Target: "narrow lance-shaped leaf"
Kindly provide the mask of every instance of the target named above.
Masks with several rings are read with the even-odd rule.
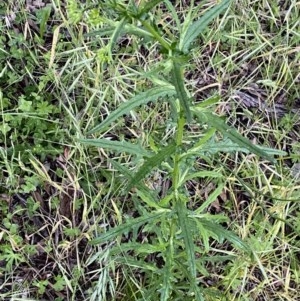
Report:
[[[188,123],[190,123],[192,118],[191,117],[191,113],[190,109],[189,104],[190,101],[185,89],[183,75],[181,69],[181,65],[173,59],[172,78],[172,82],[176,90],[177,96],[180,102],[180,104],[185,114]]]
[[[161,149],[158,153],[151,157],[146,159],[144,163],[140,168],[139,170],[134,176],[128,185],[127,190],[129,190],[135,185],[141,181],[145,176],[153,170],[153,168],[160,165],[163,161],[174,153],[176,149],[176,145],[175,144],[171,144]]]
[[[158,98],[163,97],[169,95],[174,95],[176,92],[173,87],[169,86],[164,86],[160,87],[156,87],[144,92],[137,95],[128,101],[125,102],[121,105],[114,111],[100,124],[88,132],[88,134],[94,133],[100,130],[105,128],[108,125],[120,117],[124,115],[129,113],[134,108],[147,103],[151,101],[153,102],[157,101]]]
[[[160,301],[166,301],[170,300],[170,292],[171,292],[173,287],[172,284],[172,274],[173,262],[173,258],[172,254],[168,255],[167,257],[166,255],[166,261],[165,266],[163,270],[163,279],[162,288],[159,290],[161,294],[160,299]],[[169,248],[168,253],[170,253],[173,251],[172,248]]]
[[[198,37],[211,21],[227,8],[232,0],[223,0],[218,4],[208,11],[196,21],[195,22],[190,24],[190,25],[184,33],[180,40],[179,49],[185,53],[189,50],[190,44]]]
[[[250,247],[241,239],[234,233],[230,231],[225,229],[220,225],[210,221],[206,219],[201,219],[200,221],[203,226],[209,231],[214,233],[218,236],[220,240],[225,239],[229,241],[234,244],[237,248],[241,249],[249,254],[252,252]]]
[[[149,32],[143,29],[137,27],[131,24],[125,24],[121,30],[120,34],[133,34],[139,36],[139,37],[148,38],[152,36]],[[105,36],[110,36],[114,33],[115,29],[115,27],[114,25],[110,25],[106,27],[105,28],[89,32],[89,33],[84,34],[84,37]]]
[[[166,210],[162,210],[160,211],[156,211],[151,213],[146,216],[142,216],[137,218],[131,219],[124,223],[109,230],[105,233],[89,242],[91,243],[90,244],[94,245],[107,242],[108,241],[113,239],[117,236],[122,234],[127,233],[134,228],[140,227],[142,225],[153,221],[156,219],[162,218],[162,216],[168,211]]]
[[[195,295],[195,301],[204,301],[203,297],[196,281],[196,265],[194,245],[193,232],[194,232],[190,224],[195,222],[188,217],[188,211],[186,207],[185,197],[180,195],[176,202],[176,208],[179,224],[181,229],[185,247],[185,251],[186,251],[190,276],[191,287]]]
[[[142,260],[134,259],[134,257],[124,254],[121,255],[123,256],[116,256],[116,258],[114,258],[114,262],[117,264],[121,264],[122,266],[133,267],[139,270],[156,272],[157,271],[157,267],[154,263],[150,262],[146,262],[145,260],[141,259]]]
[[[125,24],[126,24],[126,18],[124,17],[119,23],[116,27],[113,33],[110,38],[109,45],[108,43],[109,51],[109,55],[112,60],[111,55],[113,48],[115,45],[117,40],[121,34]]]
[[[140,16],[145,15],[143,14],[147,13],[159,3],[164,1],[162,0],[154,0],[152,1],[146,2],[146,3],[141,9],[139,13]]]
[[[212,139],[212,140],[207,142],[205,145],[201,146],[195,146],[192,148],[185,154],[182,156],[187,156],[203,154],[215,154],[219,152],[224,152],[228,153],[235,152],[242,152],[247,154],[251,151],[244,146],[242,147],[227,137],[220,141],[216,141]],[[257,145],[258,148],[266,153],[271,156],[277,155],[280,156],[285,156],[288,154],[285,152],[280,150],[264,147]],[[213,130],[217,130],[214,127]]]
[[[176,23],[177,28],[180,30],[181,26],[182,28],[180,20],[178,16],[175,8],[174,5],[176,5],[176,2],[167,0],[164,0],[164,4],[166,7],[170,12],[172,18]]]
[[[251,141],[250,141],[244,137],[234,129],[229,128],[224,135],[225,135],[233,141],[240,145],[245,147],[250,151],[255,154],[270,161],[271,162],[275,163],[276,162],[274,158],[258,147],[251,143]]]
[[[187,254],[188,262],[189,269],[191,274],[191,278],[195,279],[196,275],[196,264],[195,260],[194,247],[193,232],[190,227],[188,214],[186,206],[184,199],[179,197],[176,201],[176,212],[177,210],[178,219],[184,241],[185,246],[185,250]]]
[[[131,242],[127,243],[122,243],[121,245],[117,245],[113,248],[110,251],[110,255],[112,256],[116,255],[120,253],[124,253],[133,250],[135,251],[135,254],[151,254],[159,252],[164,252],[166,249],[166,242],[163,246],[163,244],[155,244],[146,243],[134,242]]]
[[[220,172],[210,171],[200,171],[198,172],[190,173],[183,179],[182,184],[186,182],[187,181],[191,180],[195,178],[222,178],[223,176]]]
[[[174,265],[174,242],[176,235],[175,235],[177,228],[177,221],[176,223],[174,219],[170,222],[168,245],[167,255],[165,259],[165,264],[163,274],[162,288],[160,290],[161,295],[160,296],[160,301],[168,301],[170,298],[170,292],[172,291],[173,287],[173,277],[172,272]]]
[[[136,183],[135,186],[136,190],[136,194],[151,208],[160,209],[161,207],[157,202],[153,192],[146,186],[142,183]],[[133,178],[133,173],[123,165],[113,160],[109,160],[115,169],[121,173],[130,182]],[[125,185],[122,185],[125,190]],[[126,191],[130,191],[127,188]]]
[[[223,190],[225,185],[223,184],[225,183],[220,183],[216,189],[210,194],[201,206],[197,209],[196,209],[195,213],[200,213],[206,209],[212,202],[214,202],[221,193]]]
[[[50,16],[51,12],[51,7],[49,6],[47,6],[39,11],[41,11],[40,29],[40,37],[43,38],[46,30],[46,26]]]
[[[218,116],[215,115],[209,112],[198,112],[197,117],[198,115],[200,122],[204,121],[206,122],[211,126],[215,128],[232,141],[236,143],[241,147],[243,147],[247,149],[251,152],[257,155],[270,161],[271,162],[275,162],[274,158],[257,146],[253,144],[246,138],[241,135],[236,129],[229,126]]]
[[[136,155],[149,156],[152,154],[140,146],[124,141],[113,141],[106,139],[79,139],[79,142],[85,144],[107,149],[113,150],[119,152],[124,152]]]

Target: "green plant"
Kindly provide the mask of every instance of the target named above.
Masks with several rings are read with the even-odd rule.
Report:
[[[296,103],[299,96],[299,33],[299,11],[297,1],[256,0],[226,1],[150,1],[117,0],[101,1],[88,0],[48,1],[0,1],[0,289],[0,300],[197,300],[294,300],[298,298],[299,268],[299,180],[296,176],[299,158],[299,116]],[[231,6],[217,17],[213,16],[224,6]],[[245,102],[258,104],[249,107]],[[271,113],[280,108],[280,114]]]
[[[198,105],[194,103],[190,92],[185,88],[184,67],[189,64],[189,54],[193,48],[193,42],[202,33],[209,23],[228,7],[231,1],[224,0],[203,14],[198,20],[193,22],[193,9],[190,9],[182,24],[170,1],[164,1],[168,10],[180,29],[177,33],[169,31],[169,35],[162,34],[152,20],[151,9],[163,1],[150,1],[136,5],[133,1],[127,6],[112,1],[105,4],[107,11],[112,10],[116,19],[113,23],[110,19],[107,31],[112,32],[112,37],[106,48],[109,57],[113,57],[113,49],[120,36],[134,33],[151,42],[159,44],[165,63],[165,71],[163,77],[154,71],[147,77],[151,82],[151,88],[123,103],[106,117],[101,123],[90,130],[87,134],[104,133],[110,130],[109,126],[140,106],[163,100],[167,101],[172,111],[172,121],[174,128],[174,135],[170,135],[164,142],[155,144],[154,152],[139,144],[126,141],[112,141],[104,138],[88,139],[80,139],[81,143],[94,146],[118,153],[126,153],[136,157],[138,168],[133,172],[117,161],[111,160],[112,167],[124,176],[126,184],[122,184],[125,188],[119,192],[126,196],[128,191],[134,188],[134,193],[130,195],[134,202],[134,207],[140,217],[128,218],[91,241],[93,245],[103,244],[108,241],[117,239],[118,245],[110,249],[110,253],[116,261],[141,270],[150,271],[156,275],[150,279],[145,279],[147,285],[140,289],[141,299],[153,300],[158,298],[157,291],[161,300],[203,300],[210,295],[210,290],[199,286],[201,278],[209,273],[205,270],[205,262],[201,258],[210,251],[210,243],[212,239],[220,243],[226,240],[232,243],[241,253],[250,256],[252,250],[238,236],[224,227],[229,219],[222,214],[213,215],[205,212],[207,208],[224,189],[224,180],[222,170],[210,171],[197,168],[195,164],[196,160],[210,162],[212,156],[221,152],[251,152],[274,163],[273,155],[277,152],[256,146],[223,121],[220,117],[212,113],[210,107],[220,99],[215,96]],[[187,181],[202,177],[209,179],[217,186],[216,190],[197,208],[188,208],[190,200],[189,192],[186,188]],[[161,198],[144,184],[158,168],[165,174],[163,181],[169,181],[171,185]],[[188,133],[187,126],[200,126],[203,138],[195,140]],[[146,260],[152,256],[162,257],[161,267],[157,269],[152,262]],[[142,244],[139,240],[139,235],[145,236]],[[187,280],[190,285],[180,285]],[[125,239],[128,243],[119,243]]]

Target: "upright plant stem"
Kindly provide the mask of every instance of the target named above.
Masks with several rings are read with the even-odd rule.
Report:
[[[180,116],[178,119],[177,124],[176,143],[176,148],[177,148],[174,159],[174,163],[173,180],[173,185],[175,196],[175,200],[178,201],[178,191],[180,180],[180,155],[181,155],[180,151],[182,144],[183,137],[183,133],[185,121],[184,113],[181,108]]]
[[[190,118],[190,114],[188,105],[186,91],[185,93],[184,81],[179,63],[175,59],[173,60],[172,77],[172,82],[175,88],[177,96],[179,100],[180,109],[179,116],[177,121],[176,142],[176,153],[174,159],[173,183],[173,187],[175,195],[175,201],[178,202],[178,191],[180,184],[180,162],[181,150],[183,138],[184,126],[186,122],[186,118]]]

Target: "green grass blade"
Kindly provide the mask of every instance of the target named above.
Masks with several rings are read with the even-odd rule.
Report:
[[[149,173],[153,170],[153,168],[160,165],[165,159],[165,158],[169,158],[176,150],[176,146],[175,144],[171,144],[161,149],[158,153],[153,156],[146,159],[144,163],[139,170],[134,176],[128,185],[127,190],[129,190],[138,183]]]
[[[114,169],[116,169],[119,173],[124,175],[127,180],[131,180],[133,177],[133,173],[127,168],[125,166],[114,160],[109,159],[109,161],[112,165]]]
[[[184,80],[183,75],[181,69],[181,65],[173,59],[172,78],[172,82],[174,86],[179,100],[182,108],[185,114],[188,123],[190,123],[192,119],[191,117],[191,113],[189,105],[190,100],[186,92],[184,84]]]
[[[177,29],[181,30],[180,29],[181,27],[181,23],[176,11],[176,10],[172,2],[168,0],[165,0],[164,3],[169,10],[173,19],[176,23]]]
[[[180,40],[179,47],[179,49],[185,53],[188,51],[191,44],[202,32],[212,20],[216,17],[223,11],[227,8],[232,0],[222,0],[222,2],[218,4],[208,11],[198,20],[193,23],[190,24],[187,29],[183,34],[183,35]]]
[[[163,86],[161,87],[156,87],[144,92],[137,95],[131,99],[129,101],[125,102],[121,105],[114,111],[100,124],[88,132],[88,134],[94,133],[100,130],[105,128],[108,125],[120,117],[124,115],[129,113],[134,108],[147,103],[150,101],[155,102],[158,98],[167,96],[168,95],[175,95],[175,90],[169,86]]]
[[[83,144],[94,146],[101,148],[113,150],[119,152],[124,152],[136,155],[139,155],[148,157],[152,154],[140,146],[124,141],[113,141],[106,139],[79,139],[79,141]]]
[[[105,243],[110,240],[111,240],[120,235],[127,233],[133,229],[135,229],[147,223],[153,223],[156,219],[160,219],[163,218],[163,215],[166,214],[167,210],[161,210],[159,211],[155,211],[151,213],[147,214],[147,216],[142,216],[137,218],[131,219],[126,222],[107,231],[107,232],[100,236],[90,241],[90,245],[95,245],[103,243]]]

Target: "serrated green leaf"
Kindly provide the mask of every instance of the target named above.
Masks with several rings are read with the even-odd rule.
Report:
[[[213,139],[209,141],[204,145],[203,145],[196,147],[191,148],[188,152],[190,154],[200,154],[200,153],[213,155],[220,152],[226,153],[239,152],[249,153],[249,149],[242,147],[238,144],[233,142],[232,140],[225,136],[224,140],[218,141],[216,141]]]
[[[189,278],[191,283],[191,287],[195,295],[197,301],[204,301],[203,297],[196,281],[196,270],[197,266],[196,265],[194,240],[193,233],[194,235],[193,227],[191,227],[191,222],[195,223],[188,216],[188,211],[186,207],[186,202],[184,196],[179,195],[179,197],[176,201],[176,211],[183,238],[185,249],[187,256],[188,265],[189,269]]]
[[[163,97],[169,95],[173,95],[177,92],[172,87],[168,86],[164,86],[160,87],[156,87],[144,92],[137,95],[128,101],[125,102],[121,105],[114,111],[100,124],[88,132],[88,134],[94,133],[104,128],[117,119],[122,116],[129,113],[134,108],[147,103],[151,101],[154,102],[158,100],[158,98]]]
[[[227,8],[232,0],[222,0],[222,2],[216,5],[208,11],[196,21],[190,24],[187,29],[183,34],[180,40],[179,47],[179,48],[182,52],[187,53],[191,44],[203,31],[211,21],[215,18],[223,11]]]
[[[247,148],[249,151],[253,153],[274,163],[276,162],[273,157],[268,154],[257,146],[256,146],[249,141],[249,140],[244,137],[234,129],[230,128],[228,128],[226,132],[222,133],[225,135],[233,141],[236,142],[239,146]]]
[[[239,133],[238,133],[236,129],[227,125],[220,117],[209,112],[203,112],[199,111],[201,112],[196,112],[197,117],[198,117],[200,122],[206,122],[211,126],[215,128],[219,131],[225,136],[229,138],[232,142],[236,143],[239,147],[246,149],[253,153],[274,163],[276,162],[272,156],[267,153],[259,147],[251,143],[248,139],[244,137]]]
[[[130,230],[135,229],[146,223],[153,222],[157,219],[161,219],[168,211],[169,210],[162,210],[158,211],[158,210],[151,213],[147,214],[147,216],[142,216],[140,217],[127,220],[126,222],[109,230],[105,233],[89,242],[91,245],[95,245],[99,244],[104,243],[110,240],[115,239],[115,237],[129,232]]]
[[[130,242],[128,243],[123,243],[114,247],[110,250],[110,256],[114,256],[121,253],[125,253],[129,251],[134,251],[134,253],[138,255],[140,254],[147,255],[159,252],[165,252],[167,244],[163,245],[164,244],[156,245],[145,243]]]
[[[136,193],[142,200],[144,202],[150,207],[155,209],[159,209],[164,206],[162,206],[156,201],[154,193],[148,187],[141,183],[136,183],[135,187],[136,189]],[[130,182],[133,178],[134,176],[132,172],[124,166],[113,160],[110,160],[110,161],[114,168],[120,172],[120,174],[124,175],[126,179]],[[124,184],[121,186],[126,187]],[[128,191],[127,188],[126,191]]]
[[[235,245],[238,248],[248,253],[249,254],[251,254],[251,248],[241,239],[235,234],[232,232],[223,228],[221,225],[217,224],[206,219],[201,219],[200,221],[201,223],[204,227],[205,228],[212,233],[216,234],[218,237],[219,241],[221,241],[225,239],[229,241]]]
[[[79,139],[79,142],[89,145],[116,151],[119,152],[124,152],[132,154],[144,156],[148,157],[152,154],[140,146],[124,141],[113,141],[106,139]]]
[[[143,189],[145,188],[141,185],[137,185],[136,188],[136,193],[141,199],[141,200],[151,208],[158,209],[159,209],[163,206],[158,205],[160,204],[154,200],[150,192],[145,189]],[[141,186],[142,186],[142,188],[141,190]]]
[[[110,57],[111,60],[112,58],[112,52],[113,48],[115,45],[117,41],[117,40],[121,34],[124,27],[126,23],[126,18],[124,17],[118,24],[115,29],[110,38],[108,45],[108,49]]]
[[[274,156],[274,155],[283,156],[287,156],[288,153],[284,151],[276,149],[274,149],[262,146],[258,146],[259,150],[260,149],[269,155]]]
[[[139,269],[140,270],[145,271],[143,270],[148,271],[157,272],[157,265],[149,262],[145,262],[145,260],[138,260],[131,258],[133,257],[122,255],[124,256],[119,256],[113,260],[117,263],[121,263],[122,265],[131,266]]]
[[[169,144],[169,145],[161,149],[158,153],[151,157],[147,158],[136,174],[134,176],[128,185],[127,190],[129,190],[135,185],[141,181],[144,177],[154,169],[154,167],[159,166],[165,159],[170,157],[176,150],[176,145],[174,144]]]
[[[173,67],[171,72],[172,78],[172,82],[175,88],[178,99],[185,114],[188,123],[190,123],[192,119],[191,114],[189,103],[190,101],[185,89],[183,75],[181,70],[181,66],[174,58],[173,63]]]
[[[193,147],[185,154],[182,156],[189,156],[193,154],[195,155],[204,154],[208,154],[212,155],[220,152],[227,153],[238,152],[242,152],[247,154],[251,151],[245,147],[240,146],[239,144],[235,143],[230,139],[227,136],[224,140],[220,141],[216,141],[212,140],[207,142],[203,145],[203,143],[198,144],[198,143]],[[257,145],[256,147],[260,149],[262,151],[271,156],[277,155],[279,156],[283,156],[287,155],[287,153],[281,150],[272,149],[270,148]]]
[[[203,256],[198,260],[201,262],[217,263],[220,262],[232,261],[237,258],[237,255],[216,255],[214,256]]]
[[[163,285],[161,289],[158,291],[161,293],[160,298],[161,301],[168,301],[170,296],[170,292],[172,291],[172,280],[171,282],[172,277],[175,277],[172,274],[172,263],[168,255],[166,259],[167,261],[163,271]]]
[[[195,178],[220,178],[224,176],[219,172],[211,171],[200,171],[198,172],[192,173],[185,177],[183,183],[187,181],[191,180]]]
[[[196,266],[195,259],[194,246],[193,233],[191,230],[189,223],[189,219],[187,214],[187,210],[185,200],[179,197],[176,201],[176,210],[178,217],[179,225],[181,229],[186,251],[189,269],[191,276],[192,280],[196,278]]]
[[[139,13],[140,17],[141,16],[147,13],[158,4],[161,2],[163,2],[163,0],[151,0],[153,1],[146,2],[145,6],[144,4]]]
[[[153,36],[147,31],[137,27],[131,24],[125,24],[120,33],[121,34],[131,34],[145,38],[149,38]],[[91,37],[98,36],[102,37],[103,36],[107,36],[109,37],[114,33],[116,26],[107,26],[107,27],[84,34],[84,37]]]
[[[195,211],[190,211],[189,216],[190,217],[194,218],[205,219],[209,220],[214,223],[220,224],[221,223],[227,223],[229,222],[229,218],[226,216],[222,214],[216,214],[213,215],[209,213],[196,214]]]
[[[164,208],[169,206],[170,203],[173,198],[173,196],[174,195],[170,194],[168,195],[167,195],[162,199],[159,201],[159,206]]]
[[[205,227],[200,223],[202,222],[197,222],[197,229],[201,238],[202,238],[202,242],[204,246],[205,251],[208,252],[210,248],[209,240],[210,238],[210,232],[205,229]]]

